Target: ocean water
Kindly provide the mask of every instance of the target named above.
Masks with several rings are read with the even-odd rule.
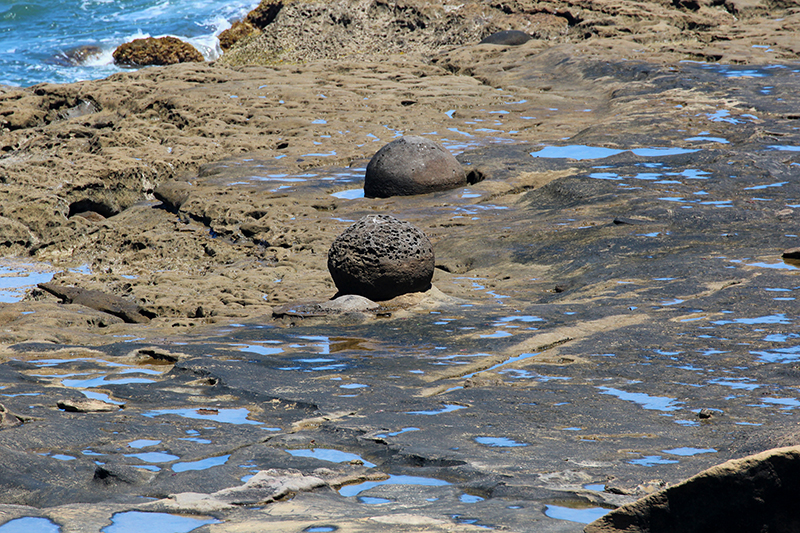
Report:
[[[149,37],[174,36],[193,44],[209,61],[215,59],[220,53],[217,36],[258,4],[257,0],[0,0],[0,85],[28,86],[43,82],[65,83],[106,77],[123,69],[113,64],[112,54],[116,47],[135,38]],[[71,59],[75,50],[87,46],[96,47],[97,53],[78,63]]]

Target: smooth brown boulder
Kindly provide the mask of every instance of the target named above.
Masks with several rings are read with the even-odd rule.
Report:
[[[489,44],[509,46],[519,46],[529,41],[533,38],[528,34],[522,31],[514,30],[505,30],[503,31],[497,32],[490,35],[481,40],[479,44]]]
[[[200,52],[190,44],[174,37],[167,36],[159,38],[153,38],[137,39],[119,46],[113,53],[114,62],[119,65],[137,67],[151,65],[166,65],[187,62],[203,62],[204,58]]]
[[[387,300],[406,293],[424,291],[430,288],[434,267],[434,255],[431,243],[424,233],[409,223],[387,215],[367,215],[351,226],[335,239],[328,254],[328,268],[340,295],[351,294],[363,296],[372,300]]]
[[[791,533],[800,531],[800,510],[795,505],[797,495],[800,491],[800,445],[770,450],[740,459],[732,460],[713,467],[681,483],[614,510],[585,527],[585,533],[611,533],[615,532],[636,533],[709,533],[718,532],[759,533],[765,531],[772,533]]]
[[[147,323],[157,315],[130,301],[120,297],[99,291],[70,286],[61,285],[54,283],[39,283],[38,287],[62,299],[63,303],[82,305],[117,317],[128,323],[135,323],[142,324]]]
[[[468,184],[465,171],[452,154],[439,144],[431,140],[415,136],[404,136],[384,146],[372,158],[367,166],[364,187],[365,197],[374,198],[382,198],[422,194],[450,189]]]

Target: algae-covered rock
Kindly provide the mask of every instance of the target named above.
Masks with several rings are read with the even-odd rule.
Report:
[[[170,36],[156,38],[150,37],[143,39],[137,39],[119,46],[113,53],[114,62],[119,65],[135,67],[153,65],[166,65],[187,62],[200,62],[204,61],[202,54],[190,44]]]

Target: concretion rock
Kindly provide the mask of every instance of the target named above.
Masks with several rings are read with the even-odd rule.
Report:
[[[153,38],[139,39],[120,45],[113,53],[114,62],[119,65],[128,66],[164,65],[188,62],[204,62],[204,57],[193,46],[174,37],[167,36],[159,38]]]
[[[384,198],[395,196],[414,195],[446,190],[465,185],[467,181],[464,169],[451,153],[439,144],[431,140],[415,136],[404,136],[384,146],[372,158],[367,166],[364,187],[365,196]]]
[[[430,287],[434,268],[434,255],[431,243],[425,234],[411,224],[386,215],[368,215],[358,221],[334,240],[328,255],[328,268],[340,294],[357,294],[373,300],[386,300],[406,293],[424,291]]]
[[[494,33],[481,40],[479,44],[490,44],[512,46],[516,46],[521,45],[529,41],[532,37],[528,34],[524,32],[516,30],[506,30]]]
[[[677,532],[688,533],[735,531],[746,532],[795,532],[800,528],[800,512],[794,504],[795,495],[800,491],[800,447],[794,446],[764,451],[759,454],[727,462],[709,469],[681,483],[617,509],[585,527],[585,533],[608,533],[612,532],[641,533]]]

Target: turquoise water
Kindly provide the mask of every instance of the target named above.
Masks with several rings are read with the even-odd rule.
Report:
[[[180,0],[33,0],[21,2],[14,0],[0,0],[0,84],[20,86],[28,86],[43,82],[62,83],[101,78],[123,70],[113,65],[112,52],[120,44],[141,37],[171,35],[190,42],[209,60],[216,58],[220,53],[216,36],[258,4],[258,0]],[[85,46],[97,47],[100,53],[87,59],[82,65],[71,64],[68,58],[72,50]]]

